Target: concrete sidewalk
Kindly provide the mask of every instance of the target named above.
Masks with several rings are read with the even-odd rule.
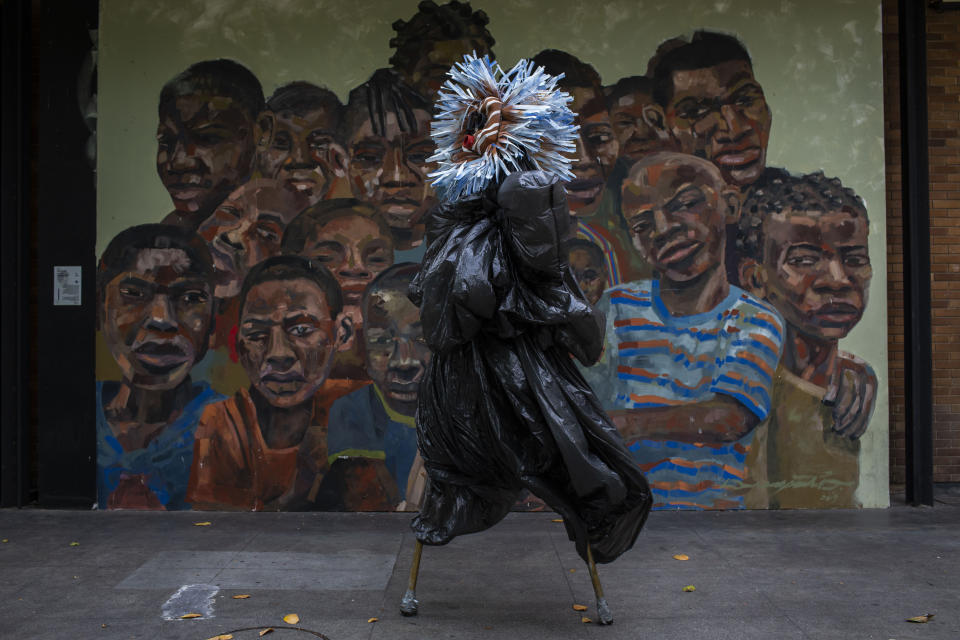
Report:
[[[413,547],[408,514],[349,514],[157,513],[2,510],[0,519],[0,637],[22,639],[204,639],[231,632],[236,640],[257,638],[260,628],[276,628],[267,638],[391,639],[553,638],[812,639],[960,639],[960,505],[941,504],[934,508],[897,507],[872,511],[653,513],[635,548],[613,564],[600,566],[600,573],[616,622],[610,628],[581,622],[581,615],[596,618],[588,572],[551,513],[513,514],[491,531],[458,539],[445,548],[425,548],[419,583],[420,615],[402,618],[397,607],[406,583]],[[302,630],[280,628],[287,613],[298,613]],[[909,624],[905,618],[928,613],[937,614],[928,624]],[[200,619],[175,619],[189,611],[206,614]],[[575,602],[590,607],[584,615],[571,609]],[[688,561],[674,560],[674,554],[687,554]]]

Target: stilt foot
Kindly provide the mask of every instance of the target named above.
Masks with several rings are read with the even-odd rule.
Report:
[[[402,598],[400,606],[400,611],[403,616],[415,616],[418,612],[418,601],[416,598],[415,593],[412,589],[408,589]]]
[[[414,554],[409,578],[408,587],[401,601],[400,607],[400,611],[403,616],[413,616],[417,615],[418,609],[418,601],[415,594],[423,546],[421,542],[417,540],[415,546]]]
[[[609,625],[613,623],[613,614],[605,598],[602,597],[597,599],[596,606],[597,606],[598,622],[602,625]]]

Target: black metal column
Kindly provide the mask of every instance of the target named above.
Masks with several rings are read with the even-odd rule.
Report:
[[[922,0],[899,0],[900,95],[902,155],[902,199],[904,262],[906,443],[906,498],[909,504],[933,505],[933,432],[929,194],[926,50],[926,2]]]
[[[25,354],[29,344],[28,319],[29,273],[26,254],[29,241],[30,158],[29,154],[31,90],[29,3],[15,0],[2,3],[2,105],[2,122],[0,168],[2,179],[0,209],[1,240],[0,267],[0,324],[2,328],[2,355],[0,359],[0,489],[0,506],[23,506],[34,484],[29,443],[28,382]]]
[[[47,507],[88,507],[95,501],[96,474],[95,381],[95,266],[96,201],[95,173],[86,153],[90,131],[85,123],[86,90],[81,88],[91,48],[90,30],[98,28],[98,0],[72,0],[68,2],[33,2],[33,14],[36,81],[36,226],[37,248],[34,263],[37,288],[35,353],[36,382],[33,390],[37,423],[37,482],[39,505]],[[61,266],[82,266],[81,304],[74,307],[54,304],[54,268]]]

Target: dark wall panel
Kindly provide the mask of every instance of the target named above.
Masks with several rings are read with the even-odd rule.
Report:
[[[36,216],[37,250],[34,275],[37,285],[35,332],[37,447],[38,500],[42,506],[79,506],[92,504],[95,494],[95,416],[92,395],[94,371],[95,292],[94,281],[95,260],[96,198],[95,173],[86,151],[90,134],[82,113],[87,106],[84,87],[90,87],[86,70],[92,45],[91,30],[97,30],[98,3],[94,0],[81,0],[73,3],[34,3],[34,40],[36,107]],[[75,306],[54,306],[54,266],[82,266],[82,304]]]

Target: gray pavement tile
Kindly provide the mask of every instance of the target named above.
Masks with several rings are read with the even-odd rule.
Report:
[[[394,613],[385,614],[376,625],[372,638],[516,638],[533,639],[562,637],[567,629],[571,634],[581,631],[580,614],[572,610],[568,598],[557,598],[540,590],[517,593],[504,592],[488,593],[481,598],[466,598],[460,593],[438,594],[420,598],[420,612],[416,617],[406,618]]]
[[[357,590],[381,591],[385,587],[389,574],[389,567],[383,572],[372,575],[367,572],[352,572],[348,569],[319,571],[262,569],[222,569],[213,580],[213,584],[229,589],[258,589],[326,592],[344,589]]]
[[[896,627],[907,618],[927,613],[937,614],[937,621],[945,625],[951,618],[956,625],[960,609],[960,596],[955,588],[941,589],[927,586],[903,585],[893,588],[888,585],[864,586],[833,585],[813,586],[800,584],[776,591],[767,591],[768,597],[775,608],[796,619],[818,624],[823,619],[830,619],[840,623],[869,623],[881,620]]]
[[[676,616],[668,618],[662,617],[644,617],[635,619],[618,620],[612,627],[613,632],[610,636],[610,640],[646,638],[683,638],[721,640],[806,640],[807,636],[786,617],[772,612],[760,617],[740,618],[725,615],[719,616],[702,616],[679,612]],[[840,635],[833,640],[844,637]],[[602,639],[608,640],[605,634]]]
[[[42,596],[50,596],[52,591],[74,592],[82,595],[94,589],[111,589],[113,584],[122,579],[128,574],[129,570],[115,567],[95,567],[87,565],[59,565],[41,570],[37,567],[3,567],[3,583],[10,582],[16,584],[20,592],[36,593]]]
[[[185,584],[209,584],[213,583],[221,569],[213,567],[177,568],[150,567],[145,570],[137,569],[116,585],[116,590],[174,590]]]
[[[244,551],[233,554],[223,566],[227,569],[302,570],[320,572],[326,571],[337,572],[351,571],[358,572],[379,572],[392,569],[395,553],[371,553],[367,550],[348,547],[337,547],[331,546],[328,551],[321,553],[306,553],[267,551]]]
[[[185,584],[208,583],[217,585],[223,588],[307,590],[318,591],[341,590],[383,590],[392,572],[395,555],[352,549],[343,549],[331,553],[243,552],[163,552],[156,554],[117,585],[118,589],[140,589],[173,588]]]
[[[195,640],[208,637],[196,634],[197,627],[192,630],[180,629],[181,633],[165,627],[158,622],[124,622],[102,627],[100,622],[90,619],[56,618],[43,621],[32,620],[15,626],[4,625],[3,632],[5,637],[15,638],[19,640],[49,640],[50,638],[76,640]]]
[[[242,620],[255,619],[258,625],[263,620],[277,622],[284,615],[291,612],[296,613],[304,619],[321,620],[329,620],[340,619],[365,621],[371,617],[377,617],[384,612],[382,607],[383,593],[376,591],[305,592],[287,591],[235,590],[225,589],[216,598],[215,611],[217,616],[225,618]],[[235,600],[230,596],[241,593],[250,594],[251,598],[243,600]]]
[[[945,616],[936,616],[927,624],[915,624],[906,622],[905,617],[884,613],[883,606],[869,608],[873,615],[844,615],[840,612],[820,611],[802,618],[792,617],[811,640],[833,640],[837,638],[855,638],[867,640],[956,640],[960,635],[960,627],[954,614],[952,621]]]
[[[253,537],[243,550],[253,552],[327,553],[344,549],[353,549],[394,554],[398,551],[404,531],[379,531],[361,530],[356,532],[342,531],[305,530],[300,531],[276,533],[272,531],[268,534]]]
[[[259,631],[269,627],[276,630],[266,638],[281,640],[285,638],[294,640],[316,638],[318,633],[332,640],[344,640],[356,638],[369,638],[373,625],[367,622],[368,618],[352,618],[324,617],[308,612],[300,612],[300,622],[294,627],[283,621],[282,615],[263,615],[255,617],[242,617],[230,618],[220,615],[212,619],[202,621],[202,634],[195,634],[189,637],[198,640],[202,640],[222,634],[233,634],[234,640],[259,639]]]
[[[690,617],[748,619],[780,613],[779,609],[771,604],[765,593],[747,585],[738,585],[736,579],[729,576],[703,575],[692,578],[656,578],[650,582],[656,588],[645,588],[643,581],[628,581],[604,580],[604,589],[607,600],[616,617],[624,612],[635,612],[644,619]],[[594,610],[593,588],[587,583],[576,585],[575,592],[576,598]],[[694,592],[683,592],[684,586],[695,586]]]
[[[600,574],[617,622],[609,628],[581,624],[572,603],[588,605],[587,616],[596,615],[588,572],[552,513],[512,514],[490,532],[460,538],[445,547],[425,547],[418,591],[422,614],[410,620],[397,615],[399,599],[406,585],[413,548],[409,514],[98,513],[0,510],[0,537],[12,540],[0,546],[0,638],[206,638],[248,626],[281,625],[283,613],[299,612],[304,627],[326,634],[331,640],[383,638],[584,638],[759,638],[925,640],[959,637],[956,576],[960,574],[960,508],[912,509],[901,507],[874,511],[718,513],[653,513],[635,548],[611,565],[600,565]],[[218,584],[213,620],[160,621],[162,604],[184,583]],[[910,625],[903,618],[930,611],[938,616],[928,625]],[[272,638],[312,637],[291,631]],[[237,632],[236,640],[257,637],[255,632]],[[247,601],[229,598],[242,591],[252,595]],[[687,553],[689,562],[674,561],[674,553]],[[695,584],[695,593],[681,593],[683,584]]]

